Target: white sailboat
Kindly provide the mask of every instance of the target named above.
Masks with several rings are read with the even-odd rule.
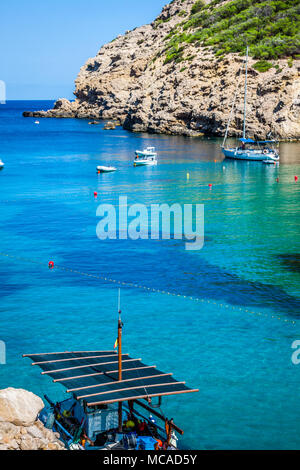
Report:
[[[276,140],[270,140],[258,141],[246,137],[246,127],[247,105],[247,90],[248,68],[248,62],[249,50],[247,46],[245,74],[245,85],[244,108],[243,136],[240,140],[241,144],[233,148],[225,147],[226,142],[235,104],[237,93],[236,93],[226,130],[222,147],[222,151],[226,158],[239,160],[258,161],[262,161],[265,163],[270,162],[274,163],[279,161],[279,155],[277,151],[274,147]]]

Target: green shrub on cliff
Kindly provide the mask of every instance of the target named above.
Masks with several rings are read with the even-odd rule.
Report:
[[[267,62],[269,61],[263,60],[261,60],[257,62],[253,65],[253,68],[260,72],[265,72],[269,70],[269,69],[273,67],[272,63]]]
[[[177,26],[175,31],[169,34],[168,39],[172,39],[167,43],[166,54],[168,61],[177,60],[179,55],[182,56],[182,49],[179,53],[179,48],[189,43],[212,47],[217,56],[222,56],[231,52],[244,54],[247,44],[250,48],[250,55],[254,58],[260,60],[275,60],[279,58],[296,58],[300,51],[300,0],[279,0],[275,1],[249,0],[234,0],[227,2],[215,0],[206,5],[202,0],[197,0],[192,8],[190,16]]]
[[[206,5],[204,1],[205,0],[197,0],[195,4],[193,6],[191,10],[192,15],[193,14],[197,13]]]

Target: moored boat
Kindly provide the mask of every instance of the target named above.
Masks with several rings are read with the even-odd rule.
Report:
[[[114,172],[118,169],[112,166],[97,166],[97,172],[100,173],[105,173]]]
[[[157,154],[155,150],[155,147],[148,147],[142,151],[137,150],[135,153],[134,166],[156,165],[157,165]]]
[[[280,159],[275,149],[270,146],[275,145],[276,141],[272,140],[262,141],[257,141],[250,139],[243,138],[239,140],[243,145],[233,148],[222,148],[224,154],[226,158],[239,160],[260,161],[271,163],[278,162]]]
[[[185,394],[198,391],[198,389],[190,389],[185,384],[174,379],[172,373],[164,373],[153,366],[149,366],[143,363],[141,358],[135,359],[122,352],[122,328],[121,312],[119,309],[118,330],[118,338],[115,344],[115,350],[86,351],[34,354],[26,354],[22,357],[28,357],[34,361],[31,365],[38,365],[42,370],[42,374],[51,377],[55,383],[59,383],[66,387],[70,398],[55,404],[46,396],[49,406],[40,413],[39,418],[46,426],[58,432],[69,450],[153,450],[157,449],[172,450],[177,448],[177,433],[182,435],[183,431],[174,423],[173,419],[169,420],[163,415],[160,408],[163,396]],[[153,403],[154,398],[158,398],[158,404]]]
[[[278,152],[275,148],[276,140],[268,140],[260,141],[249,138],[246,138],[246,127],[247,105],[247,90],[248,68],[248,47],[247,47],[245,67],[245,84],[244,107],[243,132],[243,138],[240,139],[241,145],[231,148],[225,148],[225,146],[227,139],[236,99],[237,93],[236,93],[229,118],[223,143],[221,147],[223,153],[226,158],[238,160],[259,161],[271,163],[278,162],[280,159]]]
[[[268,158],[270,159],[263,160],[264,165],[265,164],[274,165],[279,164],[279,158],[277,159]]]
[[[4,168],[5,165],[3,161],[0,159],[0,171],[3,167]]]

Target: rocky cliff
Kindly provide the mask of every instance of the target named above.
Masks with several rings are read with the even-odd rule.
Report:
[[[68,117],[100,119],[118,119],[126,129],[138,132],[142,131],[193,136],[203,134],[223,135],[237,89],[236,107],[228,135],[241,135],[243,114],[244,72],[243,68],[244,58],[240,53],[230,51],[226,53],[216,54],[216,49],[207,41],[195,41],[192,36],[186,36],[189,25],[196,21],[201,25],[201,15],[207,15],[208,10],[214,19],[214,8],[229,4],[228,0],[224,1],[175,0],[164,7],[161,14],[152,24],[140,27],[128,32],[102,47],[96,57],[89,59],[81,69],[76,80],[75,101],[59,99],[52,110],[33,113],[27,112],[24,116],[55,117]],[[292,58],[286,57],[279,57],[271,62],[268,71],[258,71],[255,67],[257,59],[250,57],[249,64],[247,127],[249,137],[254,136],[264,138],[269,132],[281,139],[289,139],[300,138],[300,83],[299,72],[300,66],[299,55]],[[181,45],[169,43],[175,36],[184,40]],[[171,45],[175,53],[169,53]],[[206,9],[201,12],[201,3]]]
[[[59,434],[45,428],[42,422],[37,419],[37,415],[44,407],[43,401],[38,397],[32,393],[21,389],[8,388],[0,391],[0,450],[63,450],[66,448],[59,439]]]

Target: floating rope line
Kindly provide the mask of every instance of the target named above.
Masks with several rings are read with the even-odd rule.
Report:
[[[196,302],[206,304],[213,305],[237,312],[244,312],[248,314],[267,318],[271,318],[295,325],[298,323],[294,320],[283,318],[277,315],[272,315],[248,309],[214,301],[213,300],[205,299],[173,292],[164,291],[159,289],[149,287],[131,282],[118,280],[107,277],[103,275],[97,275],[84,272],[74,269],[55,264],[53,269],[56,269],[91,278],[103,281],[125,287],[134,288],[150,292],[176,297],[182,298]],[[0,256],[12,259],[35,264],[40,265],[49,269],[47,263],[40,261],[0,252]]]

